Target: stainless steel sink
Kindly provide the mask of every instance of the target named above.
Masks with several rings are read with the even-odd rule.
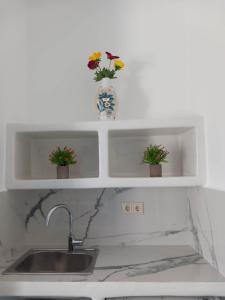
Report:
[[[3,272],[3,274],[19,274],[23,275],[28,274],[90,274],[92,273],[95,265],[98,253],[98,249],[77,249],[76,251],[70,252],[67,250],[57,249],[32,249],[19,258],[15,263]]]

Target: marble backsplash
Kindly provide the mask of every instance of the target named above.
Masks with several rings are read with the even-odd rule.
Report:
[[[33,197],[25,201],[24,206],[24,224],[26,228],[26,243],[30,245],[65,245],[68,228],[68,216],[64,210],[55,212],[51,219],[50,226],[46,227],[45,222],[45,218],[50,208],[56,204],[63,203],[70,207],[74,216],[74,222],[73,227],[75,236],[84,240],[86,245],[174,245],[193,244],[193,237],[189,214],[189,207],[186,195],[186,190],[182,188],[176,188],[146,189],[102,189],[80,190],[45,191],[34,193]],[[144,202],[144,214],[124,214],[121,209],[122,203],[127,201]]]
[[[23,212],[24,204],[24,200],[27,194],[26,192],[19,192],[18,194],[13,192],[1,192],[0,195],[0,267],[4,267],[5,261],[10,261],[11,257],[15,255],[18,250],[19,252],[21,248],[25,243],[25,239],[24,216],[24,210]]]
[[[211,263],[221,274],[225,275],[225,241],[223,237],[225,230],[225,224],[223,216],[225,205],[224,199],[225,193],[220,191],[203,188],[166,188],[120,189],[109,189],[71,190],[18,191],[4,192],[0,193],[0,256],[9,256],[22,246],[26,245],[30,247],[41,246],[66,246],[67,242],[68,222],[68,217],[64,211],[56,211],[51,220],[49,227],[45,226],[45,218],[50,208],[56,204],[63,203],[70,207],[74,216],[73,230],[77,238],[84,239],[85,245],[191,245]],[[122,213],[121,209],[122,203],[127,201],[144,202],[144,215],[131,215]]]
[[[225,277],[225,224],[224,220],[225,204],[225,192],[223,191],[207,188],[191,188],[187,190],[188,200],[191,206],[192,215],[193,231],[195,243],[195,249],[213,266]]]

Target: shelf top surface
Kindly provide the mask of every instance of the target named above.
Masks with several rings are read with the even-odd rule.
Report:
[[[6,126],[12,130],[17,131],[27,132],[44,131],[66,131],[81,130],[94,131],[104,129],[112,130],[121,129],[127,130],[128,129],[156,128],[181,127],[191,127],[198,124],[203,121],[201,116],[184,116],[182,117],[153,117],[148,119],[136,120],[126,120],[104,121],[88,121],[69,123],[61,123],[55,124],[47,123],[43,124],[33,123],[28,124],[22,123],[10,123]]]

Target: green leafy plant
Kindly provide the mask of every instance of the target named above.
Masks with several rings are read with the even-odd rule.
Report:
[[[146,163],[153,165],[157,165],[163,162],[167,162],[166,159],[166,158],[169,153],[162,145],[150,145],[149,148],[148,146],[144,152],[143,162]]]
[[[104,68],[101,69],[101,71],[96,71],[95,74],[95,81],[100,81],[104,78],[106,78],[115,79],[116,77],[115,78],[116,71],[114,70],[110,70],[104,67]]]
[[[62,150],[59,146],[56,150],[53,150],[49,156],[49,160],[52,161],[50,162],[59,166],[65,166],[69,165],[74,164],[77,162],[76,159],[76,155],[75,151],[71,148],[68,148],[66,145]]]

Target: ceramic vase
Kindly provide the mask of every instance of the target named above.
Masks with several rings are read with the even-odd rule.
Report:
[[[108,78],[103,78],[98,88],[96,98],[96,102],[98,113],[98,119],[101,120],[115,120],[116,116],[117,108],[118,105],[117,100],[117,96],[113,87],[111,83],[112,80]]]

